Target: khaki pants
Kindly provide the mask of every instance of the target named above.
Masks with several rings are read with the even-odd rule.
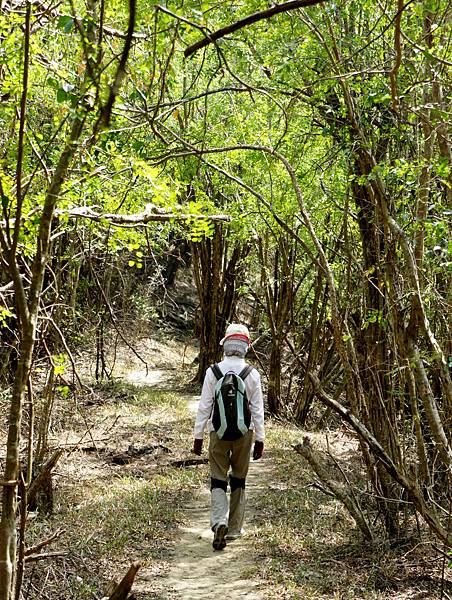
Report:
[[[243,525],[246,501],[245,492],[245,481],[249,467],[250,455],[254,432],[250,431],[244,436],[236,441],[226,441],[219,439],[215,432],[210,432],[209,461],[212,484],[211,495],[211,527],[221,524],[228,525],[230,532],[239,533]],[[230,507],[226,495],[228,475],[230,475],[231,492]]]
[[[211,478],[227,481],[228,472],[231,467],[231,475],[236,478],[245,479],[247,475],[249,467],[250,455],[254,432],[250,431],[239,439],[234,441],[226,441],[219,439],[216,432],[210,432],[209,457]]]

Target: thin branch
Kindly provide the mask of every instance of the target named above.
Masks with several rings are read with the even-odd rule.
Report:
[[[50,558],[54,558],[58,557],[67,556],[68,553],[64,551],[54,551],[56,552],[43,553],[35,555],[32,555],[25,557],[25,562],[28,563]]]
[[[0,294],[7,292],[8,290],[12,290],[14,287],[14,281],[12,281],[2,287],[0,287]]]
[[[27,3],[25,23],[24,46],[24,62],[22,84],[22,90],[20,106],[20,115],[17,156],[16,173],[16,199],[17,203],[16,214],[18,218],[15,224],[14,233],[11,248],[11,255],[15,255],[20,233],[20,220],[23,202],[22,183],[23,158],[24,154],[25,128],[27,103],[30,55],[30,34],[31,12],[31,4]]]
[[[101,127],[108,127],[110,122],[112,110],[120,88],[126,74],[126,66],[132,43],[136,17],[136,0],[129,0],[129,16],[127,33],[119,63],[114,78],[113,82],[110,88],[110,93],[106,103],[101,112],[98,120],[94,128],[94,138]]]
[[[435,550],[437,552],[444,558],[445,558],[448,560],[452,559],[450,553],[447,553],[442,550],[443,549],[438,548],[435,544],[431,543],[431,545]]]
[[[393,67],[390,72],[391,93],[392,99],[392,107],[395,112],[397,110],[399,103],[399,99],[397,91],[397,76],[402,60],[401,37],[401,19],[404,8],[403,0],[398,0],[398,9],[395,20],[394,39],[395,61]]]
[[[158,10],[182,22],[200,30],[204,35],[209,35],[206,34],[207,28],[185,18],[171,11],[167,8],[159,4],[154,7]]]
[[[44,547],[48,545],[60,537],[66,530],[62,528],[56,531],[49,537],[40,542],[35,545],[30,547],[25,550],[24,555],[26,557],[30,556],[39,552]]]
[[[179,98],[179,99],[170,102],[160,103],[159,106],[161,108],[168,108],[173,110],[176,107],[214,94],[228,92],[239,92],[237,93],[249,92],[249,86],[245,87],[239,87],[231,85],[219,88],[206,90],[193,96]],[[149,110],[155,110],[155,105],[149,106]],[[261,88],[252,88],[258,90],[256,91],[261,91]]]
[[[448,66],[452,66],[452,61],[449,61],[436,55],[429,49],[429,56],[432,60],[444,65]],[[407,34],[402,31],[401,34],[404,40],[410,44],[413,47],[422,52],[425,52],[425,48],[421,46],[411,39]]]
[[[81,389],[86,389],[92,392],[91,388],[90,388],[83,383],[80,378],[77,371],[75,360],[69,348],[66,340],[63,333],[57,324],[52,317],[44,316],[40,316],[40,319],[49,321],[53,327],[54,327],[58,334],[66,352],[71,363],[72,368],[74,376],[77,380]],[[51,355],[46,346],[45,347],[50,360],[51,359]],[[60,378],[64,381],[64,380],[60,374]]]
[[[229,34],[261,20],[268,19],[275,15],[295,9],[322,4],[326,0],[290,0],[282,4],[275,5],[266,10],[254,13],[232,24],[218,30],[210,34],[206,34],[206,37],[185,49],[184,54],[186,59],[198,50],[208,45]]]

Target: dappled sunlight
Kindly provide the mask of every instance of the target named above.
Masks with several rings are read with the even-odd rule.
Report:
[[[247,510],[245,522],[245,533],[243,537],[227,544],[225,549],[220,552],[213,552],[212,547],[213,534],[209,526],[210,495],[207,481],[200,489],[195,500],[185,507],[187,523],[180,528],[180,536],[174,550],[173,563],[165,579],[165,585],[176,591],[180,600],[191,600],[195,598],[206,600],[219,597],[234,598],[245,597],[251,600],[265,600],[267,596],[263,590],[264,582],[256,575],[253,557],[253,545],[257,530],[255,524],[255,500],[268,483],[261,471],[263,461],[251,463],[247,481]]]
[[[300,456],[291,447],[301,441],[306,433],[292,426],[272,422],[268,429],[268,441],[272,467],[267,489],[256,498],[255,514],[258,534],[255,545],[259,558],[256,563],[259,574],[269,582],[267,598],[279,598],[282,592],[284,598],[295,600],[319,600],[325,598],[339,598],[343,600],[385,600],[390,597],[402,600],[416,598],[431,598],[431,587],[437,576],[433,575],[422,580],[416,577],[416,562],[426,565],[422,545],[416,539],[404,541],[400,549],[390,548],[387,542],[376,540],[374,545],[364,541],[353,520],[340,502],[329,494]],[[314,444],[335,458],[327,466],[340,479],[345,477],[362,487],[361,467],[355,439],[344,434],[329,435],[308,433]]]
[[[168,381],[168,371],[157,369],[150,371],[146,372],[145,370],[132,370],[126,374],[125,381],[138,385],[152,387],[157,387]]]

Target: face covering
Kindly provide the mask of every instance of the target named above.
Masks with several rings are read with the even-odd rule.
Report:
[[[234,356],[245,357],[248,349],[249,345],[248,343],[244,341],[239,339],[230,338],[225,340],[223,345],[224,347],[224,352],[225,356]]]

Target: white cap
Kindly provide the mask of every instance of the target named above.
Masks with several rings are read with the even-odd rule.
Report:
[[[226,339],[231,338],[236,338],[244,341],[249,344],[251,343],[249,331],[245,325],[232,323],[227,327],[226,332],[224,338],[220,341],[220,345],[223,345]]]

